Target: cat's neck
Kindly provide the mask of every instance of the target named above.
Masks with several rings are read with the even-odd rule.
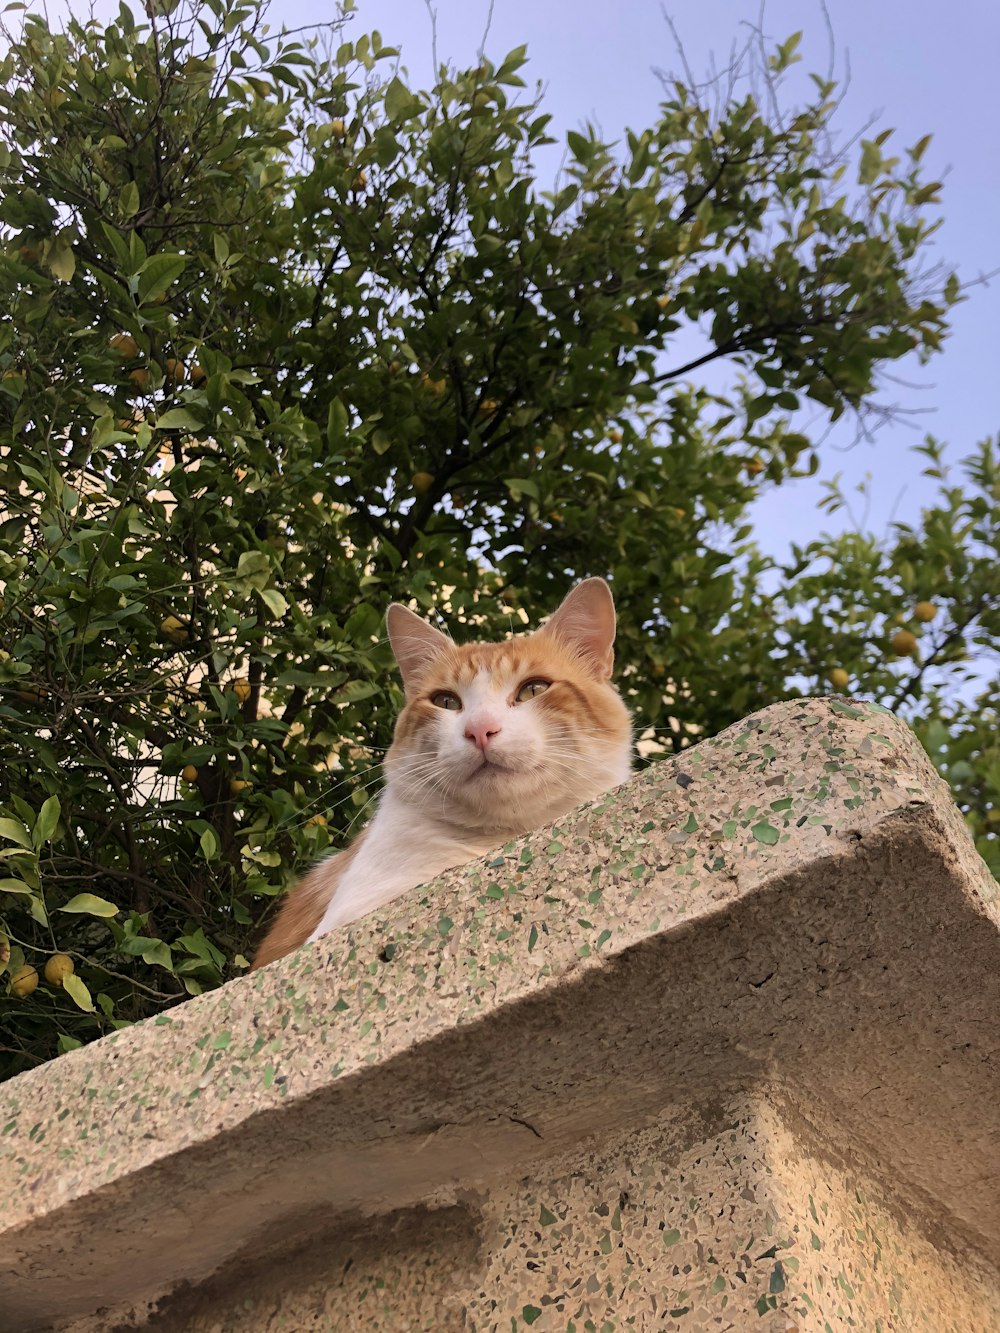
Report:
[[[406,853],[408,848],[436,860],[452,852],[467,852],[465,860],[481,855],[526,830],[509,821],[498,821],[480,825],[470,825],[467,820],[452,818],[447,814],[408,801],[398,796],[390,783],[384,790],[368,830],[370,839],[378,838],[394,850],[394,854]]]
[[[428,882],[446,870],[482,856],[534,827],[556,820],[574,804],[592,798],[628,776],[628,755],[624,754],[591,779],[592,791],[581,787],[574,800],[556,798],[547,806],[542,802],[498,820],[474,825],[453,821],[446,815],[406,801],[395,792],[391,780],[381,795],[375,815],[359,837],[356,851],[330,895],[324,916],[309,938],[315,939],[338,926],[362,917],[409,889]]]
[[[515,831],[501,827],[485,829],[463,829],[402,801],[394,795],[390,786],[382,793],[376,813],[360,837],[360,846],[341,879],[321,921],[311,938],[316,938],[335,927],[365,915],[410,888],[429,881],[446,870],[483,855],[513,836]]]

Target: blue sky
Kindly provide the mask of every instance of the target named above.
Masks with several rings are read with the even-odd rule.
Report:
[[[911,145],[928,132],[935,136],[924,160],[929,179],[944,179],[943,224],[934,241],[936,257],[957,270],[964,282],[1000,265],[1000,158],[995,139],[995,79],[1000,50],[1000,6],[980,0],[949,5],[883,0],[829,0],[836,74],[851,76],[837,124],[848,138],[875,115],[880,128],[896,128],[890,147]],[[494,0],[485,51],[495,60],[520,43],[528,43],[528,78],[545,86],[545,105],[560,135],[589,118],[613,139],[627,126],[638,128],[652,122],[661,93],[654,68],[677,69],[680,59],[662,9],[670,14],[696,77],[709,73],[712,57],[724,65],[734,43],[742,43],[762,15],[758,6],[727,0],[596,2],[592,0]],[[820,477],[842,472],[848,486],[873,476],[869,524],[881,532],[890,518],[913,519],[933,491],[908,449],[929,431],[948,443],[948,459],[956,462],[981,439],[1000,430],[1000,367],[997,352],[1000,305],[1000,277],[989,287],[975,287],[953,316],[953,330],[944,352],[925,367],[905,362],[899,372],[911,387],[889,385],[885,395],[905,408],[925,410],[880,429],[873,442],[853,445],[854,429],[845,422],[826,445]],[[399,46],[413,83],[426,87],[432,77],[431,21],[424,0],[358,0],[354,30],[378,28],[386,41]],[[762,499],[755,512],[763,545],[774,551],[814,535],[821,522],[811,504],[822,494],[817,480],[786,486]],[[827,72],[831,42],[822,7],[815,0],[768,0],[761,25],[776,42],[802,29],[800,73]],[[438,58],[468,65],[475,60],[491,8],[488,0],[436,0]],[[310,0],[271,9],[288,24],[332,16]]]

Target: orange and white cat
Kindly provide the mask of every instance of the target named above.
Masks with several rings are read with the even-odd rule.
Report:
[[[261,967],[330,930],[368,914],[405,891],[492,850],[514,837],[554,820],[629,777],[632,752],[630,715],[612,682],[615,607],[607,583],[595,578],[579,583],[540,630],[502,642],[460,645],[400,604],[388,607],[387,632],[403,678],[405,700],[385,762],[385,787],[372,820],[348,848],[318,864],[291,892],[256,956],[254,967]]]

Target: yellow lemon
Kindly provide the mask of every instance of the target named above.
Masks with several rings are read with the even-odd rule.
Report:
[[[110,344],[119,355],[125,359],[131,359],[137,356],[139,352],[139,347],[134,337],[125,333],[119,333],[111,338]]]
[[[907,630],[897,630],[890,640],[893,653],[898,656],[913,656],[917,650],[917,640],[915,635]]]
[[[47,960],[44,969],[45,980],[51,985],[58,987],[62,987],[65,978],[75,972],[75,966],[71,957],[64,953],[56,953]]]
[[[175,644],[182,644],[188,642],[190,638],[190,633],[186,622],[171,614],[166,616],[160,623],[160,631],[163,636]]]
[[[33,966],[26,964],[14,971],[11,977],[11,992],[19,998],[24,998],[30,995],[37,987],[39,983],[38,972]]]

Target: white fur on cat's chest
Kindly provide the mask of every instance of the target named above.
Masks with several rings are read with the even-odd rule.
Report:
[[[426,816],[394,798],[387,789],[366,834],[365,840],[337,886],[320,922],[308,939],[315,940],[334,928],[362,917],[409,889],[433,879],[445,870],[484,854],[503,841],[503,834],[496,833],[477,839],[470,834],[460,838],[430,825]]]

